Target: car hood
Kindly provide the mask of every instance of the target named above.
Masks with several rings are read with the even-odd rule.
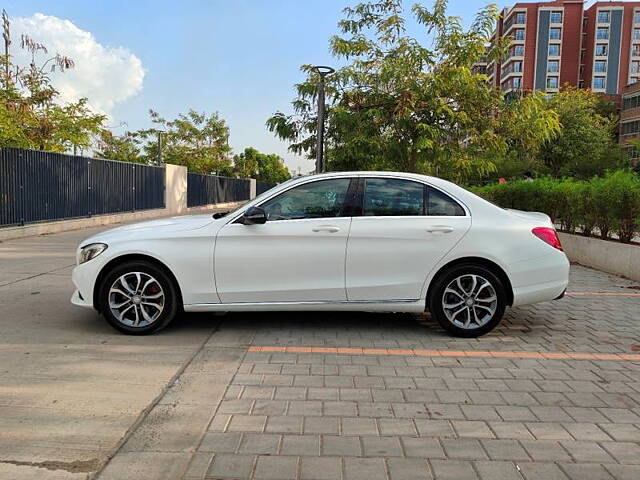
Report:
[[[82,245],[95,242],[104,242],[109,243],[109,241],[133,238],[150,237],[159,237],[178,232],[186,232],[202,228],[217,222],[221,222],[222,219],[215,220],[211,214],[202,214],[198,215],[193,215],[179,216],[146,221],[125,225],[107,230],[93,236],[82,242]]]

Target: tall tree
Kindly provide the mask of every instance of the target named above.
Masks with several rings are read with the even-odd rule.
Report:
[[[30,54],[31,60],[28,66],[14,65],[10,53],[11,40],[9,19],[3,11],[3,37],[6,54],[0,55],[0,64],[2,72],[0,76],[0,146],[27,148],[63,152],[90,147],[93,137],[101,131],[106,117],[91,111],[85,98],[72,102],[65,102],[60,99],[59,92],[52,86],[50,73],[56,71],[63,72],[74,67],[73,59],[57,54],[50,56],[47,47],[23,34],[19,46]]]
[[[501,148],[500,140],[494,133],[496,119],[492,116],[500,101],[499,94],[488,84],[486,76],[472,73],[472,65],[486,55],[497,59],[503,47],[499,45],[488,54],[486,49],[498,12],[494,4],[482,9],[469,29],[463,27],[460,19],[446,15],[447,1],[437,0],[431,10],[419,5],[413,7],[412,12],[415,19],[434,40],[432,47],[427,47],[406,33],[405,16],[401,0],[379,0],[344,9],[345,17],[339,24],[341,36],[334,36],[330,41],[331,49],[335,56],[349,63],[329,78],[327,90],[330,105],[327,125],[327,163],[330,169],[363,168],[397,169],[415,172],[435,172],[446,169],[455,177],[463,177],[475,172],[486,172],[494,169],[493,160]],[[291,141],[292,151],[313,156],[314,108],[316,78],[309,66],[302,66],[308,77],[304,83],[297,85],[298,98],[293,103],[296,115],[292,116],[277,113],[267,121],[267,126],[281,138]]]
[[[241,153],[234,156],[234,175],[241,178],[253,178],[257,180],[272,183],[280,183],[289,179],[290,174],[282,158],[275,154],[264,154],[252,147],[248,147]]]
[[[616,141],[617,119],[615,113],[608,112],[599,95],[585,89],[565,88],[549,100],[547,107],[557,113],[561,128],[556,138],[546,143],[541,152],[541,158],[549,172],[555,176],[574,176],[580,178],[587,178],[603,173],[607,170],[621,167],[624,157]]]
[[[229,128],[217,112],[208,115],[191,109],[186,114],[180,114],[173,120],[167,120],[151,109],[150,114],[154,127],[133,133],[142,144],[142,155],[147,161],[152,162],[158,158],[158,144],[162,147],[161,155],[163,162],[187,166],[190,171],[209,174],[229,172],[232,165],[230,154],[231,150],[228,144],[229,134]]]

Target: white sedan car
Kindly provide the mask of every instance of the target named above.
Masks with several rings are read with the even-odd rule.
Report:
[[[97,309],[113,327],[127,334],[150,334],[170,323],[178,312],[353,310],[387,312],[422,312],[428,309],[444,329],[457,336],[474,337],[487,333],[499,323],[506,307],[553,300],[562,296],[568,283],[569,264],[548,215],[503,209],[448,181],[416,174],[381,172],[343,172],[300,177],[276,186],[235,211],[222,216],[208,214],[161,219],[110,229],[86,240],[80,244],[72,280],[77,288],[71,300],[74,304]]]

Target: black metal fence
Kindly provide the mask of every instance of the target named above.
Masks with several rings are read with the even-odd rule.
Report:
[[[187,206],[189,207],[220,203],[243,201],[248,200],[250,196],[250,180],[210,175],[205,175],[194,173],[188,173],[187,184]]]
[[[7,148],[0,150],[0,222],[2,226],[72,218],[165,207],[165,167],[160,167],[105,160],[48,152]]]
[[[277,185],[277,183],[273,183],[260,181],[256,181],[256,195],[259,195],[272,188]]]

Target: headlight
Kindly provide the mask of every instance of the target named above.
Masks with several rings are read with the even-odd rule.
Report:
[[[78,265],[82,264],[96,257],[102,253],[107,247],[107,245],[103,243],[94,243],[85,246],[81,248],[78,258]]]

